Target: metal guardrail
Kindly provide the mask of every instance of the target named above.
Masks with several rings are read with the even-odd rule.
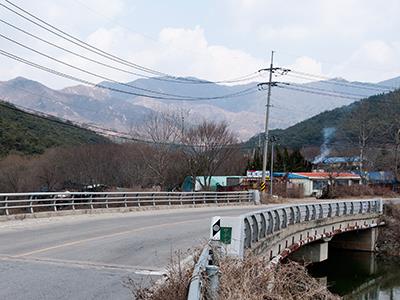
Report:
[[[238,217],[223,217],[221,220],[221,226],[232,226],[239,236],[232,236],[233,245],[228,245],[228,253],[231,248],[238,256],[243,257],[245,249],[251,248],[252,244],[269,237],[281,230],[293,225],[306,222],[344,216],[359,215],[371,213],[381,214],[383,211],[383,203],[381,199],[375,199],[371,200],[328,201],[316,203],[293,204],[277,206],[250,213],[244,214]]]
[[[203,273],[205,272],[210,260],[210,245],[206,245],[202,251],[197,263],[196,264],[193,271],[192,276],[189,287],[188,295],[187,299],[190,300],[198,300],[202,298],[203,282]]]
[[[280,230],[299,223],[304,222],[318,220],[327,218],[370,213],[382,213],[383,209],[381,200],[358,200],[354,201],[342,201],[322,203],[312,204],[290,205],[267,209],[253,213],[242,215],[244,226],[244,248],[250,248],[252,243],[257,241]]]
[[[189,287],[187,299],[189,300],[212,299],[217,299],[217,292],[219,283],[218,278],[219,267],[214,264],[214,260],[213,249],[208,243],[203,249],[197,263],[194,267]]]
[[[166,205],[172,206],[176,205],[224,203],[253,202],[255,193],[251,191],[241,191],[239,192],[136,192],[92,192],[88,193],[84,192],[65,192],[43,193],[0,193],[0,215],[21,214],[50,211],[109,208],[151,206]]]

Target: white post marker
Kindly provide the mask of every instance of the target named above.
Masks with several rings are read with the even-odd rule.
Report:
[[[211,230],[210,234],[211,236],[211,240],[215,240],[219,241],[221,236],[220,234],[221,232],[221,218],[220,216],[216,216],[212,218],[211,226]]]

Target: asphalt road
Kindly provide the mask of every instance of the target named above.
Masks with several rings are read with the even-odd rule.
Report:
[[[238,215],[245,212],[261,209],[259,205],[245,207],[229,207],[199,208],[91,215],[70,216],[41,219],[33,219],[0,223],[0,299],[86,299],[134,299],[131,293],[124,283],[129,278],[133,279],[137,285],[147,285],[158,279],[173,255],[178,250],[184,251],[202,245],[208,237],[211,217],[217,215]],[[189,255],[190,251],[185,253],[182,257]]]

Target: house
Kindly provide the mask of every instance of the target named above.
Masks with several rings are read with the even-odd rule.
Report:
[[[293,173],[301,177],[295,178],[289,181],[293,183],[302,184],[304,188],[304,196],[315,196],[319,195],[326,186],[331,184],[349,186],[356,184],[361,184],[361,177],[357,174],[345,172],[298,172]]]
[[[243,176],[211,176],[210,185],[210,191],[217,191],[219,187],[223,187],[236,186],[242,182]],[[184,181],[182,187],[182,191],[185,192],[199,191],[203,190],[203,187],[205,183],[205,179],[209,180],[209,176],[197,176],[195,184],[193,184],[193,179],[191,176],[187,176]]]
[[[398,183],[396,179],[396,177],[392,171],[377,171],[373,172],[368,172],[364,175],[369,185],[378,185],[393,188],[397,187]]]

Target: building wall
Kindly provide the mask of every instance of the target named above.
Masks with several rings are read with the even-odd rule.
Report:
[[[304,189],[304,196],[307,197],[312,196],[313,192],[313,190],[312,181],[309,179],[290,179],[290,182],[297,184],[302,184],[302,185]]]

